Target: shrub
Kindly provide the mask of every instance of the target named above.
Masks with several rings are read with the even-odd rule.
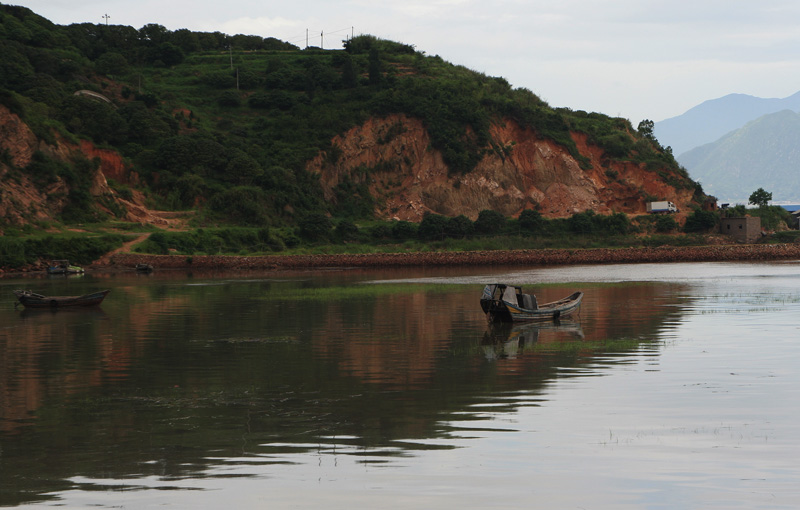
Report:
[[[406,221],[393,221],[391,227],[391,235],[394,239],[401,240],[406,240],[416,238],[418,233],[418,225],[414,223]]]
[[[332,223],[331,221],[324,213],[309,213],[298,222],[299,232],[302,237],[310,241],[320,241],[329,239]]]
[[[569,228],[572,232],[585,235],[594,233],[595,229],[593,218],[596,214],[590,210],[583,212],[574,214],[573,216],[568,219]]]
[[[473,222],[463,215],[459,215],[448,219],[445,229],[445,236],[453,238],[464,238],[470,236],[473,231]]]
[[[506,220],[505,216],[493,210],[481,210],[474,224],[474,231],[476,234],[489,235],[495,235],[500,233],[504,228]]]
[[[418,237],[422,240],[441,240],[445,238],[448,221],[447,217],[441,215],[430,213],[426,213],[419,225],[418,230]]]
[[[238,186],[214,195],[209,202],[209,209],[220,217],[225,218],[235,223],[255,226],[266,225],[271,221],[268,213],[272,208],[270,199],[261,188],[250,186]]]
[[[345,241],[350,241],[355,239],[358,237],[359,231],[358,227],[351,221],[347,219],[344,219],[339,222],[336,227],[335,231],[336,235],[340,240]]]
[[[23,266],[28,262],[25,249],[24,241],[5,237],[0,237],[0,268],[15,268]]]
[[[547,221],[538,211],[527,209],[520,213],[518,220],[521,227],[533,233],[541,232],[545,228]]]
[[[671,232],[677,230],[679,226],[673,217],[668,215],[660,215],[656,220],[655,224],[655,228],[656,232],[663,233]]]
[[[718,218],[714,212],[697,209],[687,219],[684,225],[684,232],[689,233],[705,232],[710,230],[715,227],[716,227]]]
[[[229,90],[221,93],[216,102],[221,106],[226,107],[237,107],[241,105],[241,100],[240,96],[238,92],[233,90]]]

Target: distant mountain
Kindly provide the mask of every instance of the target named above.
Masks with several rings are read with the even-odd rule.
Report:
[[[713,142],[730,132],[740,128],[748,122],[765,115],[785,110],[800,111],[800,92],[782,99],[772,98],[760,98],[743,94],[730,94],[720,98],[706,101],[678,116],[655,123],[654,134],[662,145],[672,147],[673,154],[680,155],[696,147]]]
[[[688,151],[677,158],[695,180],[701,183],[706,193],[716,196],[722,201],[746,202],[750,194],[760,187],[772,193],[774,201],[800,201],[800,143],[800,114],[790,110],[785,110],[763,116],[728,134],[716,141]]]

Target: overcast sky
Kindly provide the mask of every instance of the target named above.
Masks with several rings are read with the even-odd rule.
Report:
[[[274,37],[305,47],[307,29],[311,45],[338,49],[351,31],[414,45],[417,50],[484,73],[505,78],[515,87],[528,88],[552,106],[599,112],[630,119],[635,126],[644,118],[658,121],[678,115],[703,101],[738,92],[761,97],[786,97],[800,90],[800,3],[796,0],[280,0],[227,0],[218,2],[178,0],[3,0],[8,4],[23,5],[58,24],[105,23],[104,14],[110,15],[108,23],[140,27],[148,23],[158,23],[171,30],[217,31]]]

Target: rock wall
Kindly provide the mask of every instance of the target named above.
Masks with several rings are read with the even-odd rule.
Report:
[[[767,245],[718,245],[712,246],[600,249],[579,249],[573,250],[559,249],[457,252],[421,252],[409,253],[248,256],[200,256],[119,254],[111,257],[111,265],[123,268],[132,268],[139,263],[149,263],[157,269],[229,269],[252,270],[279,269],[305,269],[359,267],[473,266],[540,266],[611,263],[670,262],[783,260],[800,258],[800,243]]]
[[[585,171],[565,148],[511,121],[497,122],[491,128],[491,136],[498,149],[486,154],[473,171],[463,175],[450,175],[440,153],[432,148],[430,138],[422,122],[402,115],[392,115],[383,119],[373,118],[333,140],[336,155],[320,154],[308,164],[307,169],[318,174],[327,200],[334,200],[334,188],[345,179],[366,184],[379,204],[376,212],[380,217],[419,221],[427,211],[450,216],[463,214],[474,220],[482,209],[493,209],[507,216],[517,216],[523,209],[538,208],[546,217],[557,218],[588,210],[603,214],[618,212],[637,214],[646,213],[645,196],[650,195],[673,202],[686,211],[693,195],[691,190],[677,190],[660,179],[657,173],[646,171],[642,165],[608,160],[601,149],[588,145],[585,135],[573,134],[580,153],[591,161],[592,168]]]

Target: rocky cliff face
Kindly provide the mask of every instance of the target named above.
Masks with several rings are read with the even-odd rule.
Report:
[[[65,206],[69,188],[66,182],[59,178],[54,182],[43,187],[37,186],[22,169],[31,164],[35,152],[40,151],[53,158],[64,161],[70,161],[79,156],[99,161],[99,168],[93,177],[90,193],[94,196],[115,202],[126,210],[124,220],[136,222],[165,225],[171,222],[143,206],[143,197],[135,191],[131,200],[123,199],[108,186],[107,177],[124,184],[136,184],[136,175],[116,151],[96,148],[91,142],[83,140],[77,145],[60,140],[53,145],[40,141],[23,120],[4,106],[0,104],[0,152],[3,156],[0,161],[0,220],[11,225],[21,225],[34,221],[45,221],[55,218]]]
[[[677,190],[663,181],[657,173],[645,170],[642,165],[609,160],[599,148],[589,145],[584,135],[572,134],[580,153],[591,161],[592,169],[584,170],[565,148],[537,136],[535,132],[508,121],[495,123],[490,132],[496,148],[486,153],[474,171],[461,175],[450,175],[440,153],[432,149],[429,136],[422,122],[399,114],[382,119],[372,119],[334,139],[331,154],[322,153],[309,163],[308,170],[318,174],[327,200],[334,200],[336,186],[344,180],[367,184],[378,203],[376,212],[380,217],[419,221],[427,211],[450,216],[463,214],[474,220],[482,209],[493,209],[507,216],[515,216],[525,209],[536,208],[546,217],[557,218],[588,210],[601,214],[616,212],[635,214],[645,213],[647,196],[673,201],[683,211],[688,210],[693,190]]]

